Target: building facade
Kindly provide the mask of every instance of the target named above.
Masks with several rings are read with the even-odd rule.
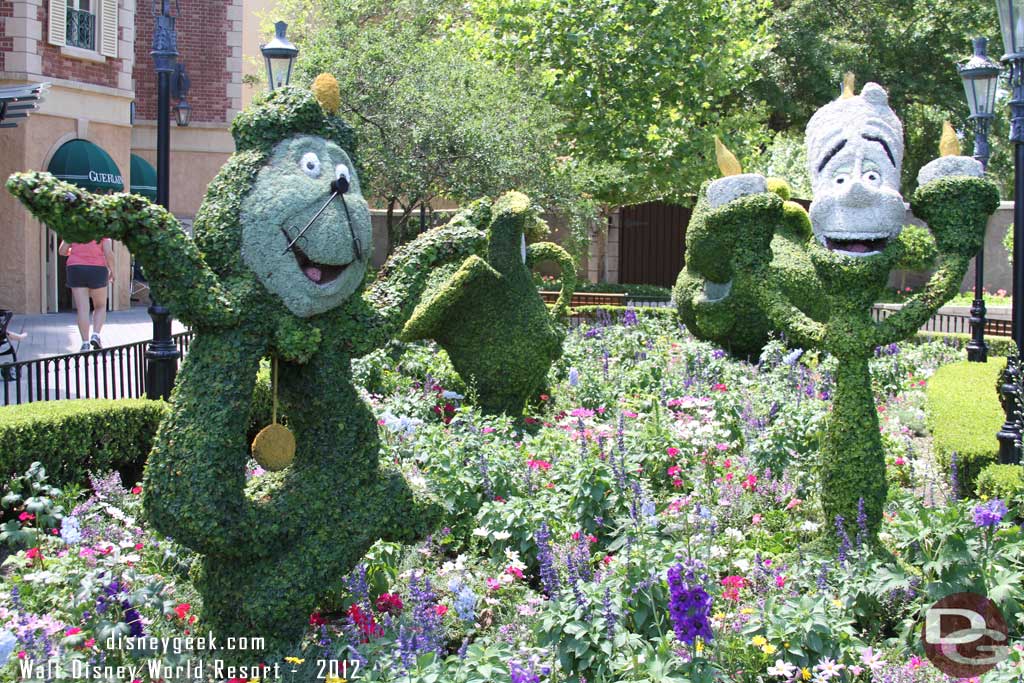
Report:
[[[129,191],[133,184],[131,167],[156,163],[156,76],[150,54],[154,17],[161,3],[153,0],[0,0],[0,85],[39,82],[52,83],[40,108],[16,127],[0,130],[0,180],[20,170],[48,170],[91,188]],[[243,26],[248,8],[244,0],[171,0],[171,9],[178,8],[178,51],[192,83],[187,99],[194,110],[189,128],[175,127],[172,114],[170,208],[189,227],[210,181],[234,148],[228,127],[243,103]],[[55,312],[70,307],[56,235],[26,212],[6,191],[0,191],[0,306],[21,313]],[[131,255],[118,244],[111,307],[118,310],[131,305]]]

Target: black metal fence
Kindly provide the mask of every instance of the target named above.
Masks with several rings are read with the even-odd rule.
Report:
[[[937,313],[920,329],[923,331],[965,334],[971,334],[970,315],[958,314]],[[1012,337],[1012,320],[986,318],[985,336]],[[872,316],[874,320],[879,321],[883,320],[899,310],[880,306],[875,306],[872,310]]]
[[[78,353],[47,357],[10,364],[0,364],[0,406],[52,400],[90,398],[135,398],[145,396],[145,353],[150,341],[143,341],[131,344]],[[171,336],[182,357],[187,351],[193,336],[192,331]]]

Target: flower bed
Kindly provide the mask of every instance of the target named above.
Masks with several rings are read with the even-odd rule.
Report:
[[[878,546],[823,517],[816,473],[819,434],[830,404],[835,360],[770,344],[757,365],[737,362],[686,335],[669,317],[639,315],[615,324],[582,325],[571,333],[543,391],[528,407],[525,434],[504,418],[484,417],[470,407],[473,389],[462,385],[444,355],[428,345],[380,352],[354,363],[354,374],[379,419],[383,456],[434,488],[446,507],[445,525],[417,547],[378,542],[358,568],[311,617],[306,641],[284,662],[261,662],[282,667],[282,680],[352,680],[447,682],[806,681],[923,683],[952,680],[930,665],[920,642],[921,612],[943,596],[967,589],[995,598],[1010,627],[1011,641],[1021,637],[1024,558],[1020,500],[961,500],[929,453],[924,409],[926,384],[934,370],[960,357],[944,343],[879,349],[871,367],[888,462],[889,498]],[[202,607],[187,576],[192,557],[145,529],[137,495],[102,476],[89,492],[54,493],[49,529],[5,560],[0,625],[16,638],[0,637],[1,681],[19,680],[22,663],[53,655],[70,668],[74,660],[100,666],[214,664],[217,653],[133,653],[103,647],[111,634],[203,635]],[[1009,659],[983,681],[1018,681],[1022,652],[1014,648]],[[33,527],[24,498],[8,507],[9,523]],[[140,681],[173,680],[163,668],[138,674]],[[264,473],[253,467],[249,486],[257,492]],[[259,674],[254,670],[220,678],[237,682]]]

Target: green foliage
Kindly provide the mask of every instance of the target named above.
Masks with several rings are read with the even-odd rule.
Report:
[[[39,462],[33,462],[25,473],[11,478],[3,491],[4,495],[0,501],[6,521],[0,529],[0,542],[13,547],[31,547],[37,545],[40,534],[52,534],[59,530],[64,510],[54,500],[62,495],[61,489],[47,484],[47,477],[45,469]]]
[[[1006,501],[1012,500],[1024,493],[1024,473],[1021,466],[1017,464],[990,464],[981,470],[976,481],[976,489],[979,496],[989,498],[1000,498]]]
[[[139,472],[152,445],[158,426],[167,413],[167,403],[142,399],[109,400],[108,399],[42,402],[0,408],[0,474],[9,476],[28,470],[37,462],[58,485],[85,483],[89,472],[115,469]]]
[[[560,356],[564,330],[558,321],[567,311],[575,282],[575,265],[568,253],[553,243],[533,243],[523,255],[525,229],[537,219],[526,195],[513,192],[502,196],[489,208],[486,260],[474,254],[446,281],[431,288],[409,320],[402,333],[403,340],[434,339],[447,353],[465,383],[472,388],[482,409],[488,413],[504,413],[519,418],[526,402],[540,390],[552,362]],[[561,268],[562,291],[553,309],[549,312],[536,292],[528,266],[542,260],[555,260]]]
[[[998,443],[994,437],[1005,419],[995,388],[1000,374],[1005,366],[1005,359],[991,359],[986,363],[973,363],[964,361],[943,367],[929,380],[927,410],[929,427],[933,436],[934,451],[945,471],[949,472],[952,456],[956,456],[959,479],[964,491],[973,493],[979,473],[987,466],[995,462],[998,455]]]
[[[752,168],[766,176],[784,179],[790,186],[795,197],[809,200],[813,195],[808,168],[807,154],[802,131],[782,131],[775,134],[771,142],[757,160],[752,164]]]
[[[947,333],[920,331],[912,339],[917,342],[941,341],[959,349],[966,349],[967,343],[972,339],[971,335],[964,333]],[[1006,357],[1015,356],[1017,351],[1015,342],[1009,337],[999,337],[987,336],[985,340],[988,347],[988,357]]]
[[[588,231],[598,225],[599,207],[589,196],[597,172],[581,162],[566,158],[560,142],[558,111],[544,99],[528,77],[481,55],[471,37],[455,30],[467,13],[464,5],[452,0],[329,0],[286,0],[275,7],[274,19],[287,18],[291,38],[300,48],[295,79],[307,83],[321,72],[330,72],[340,81],[341,113],[360,127],[360,160],[372,195],[389,209],[389,234],[391,250],[414,236],[417,210],[441,199],[463,203],[484,195],[496,196],[514,187],[523,190],[546,208],[567,216],[577,252],[586,247]]]
[[[657,0],[631,0],[610,4],[545,0],[477,0],[472,5],[484,49],[518,68],[518,72],[534,76],[535,82],[562,114],[565,124],[563,135],[572,155],[597,164],[610,164],[619,171],[598,190],[600,199],[620,204],[691,195],[713,171],[713,135],[719,135],[741,156],[757,148],[764,140],[765,108],[748,87],[757,76],[756,63],[766,57],[770,41],[766,24],[769,2],[707,1],[680,3]]]

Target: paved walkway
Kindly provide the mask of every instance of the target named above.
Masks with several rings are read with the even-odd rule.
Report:
[[[19,361],[71,353],[79,351],[81,343],[74,312],[66,313],[31,315],[16,314],[10,322],[9,329],[15,332],[27,332],[29,336],[23,341],[15,344]],[[106,322],[100,334],[105,348],[152,339],[152,323],[145,306],[134,306],[131,310],[108,312]],[[172,335],[185,331],[184,325],[177,321],[172,322]]]

